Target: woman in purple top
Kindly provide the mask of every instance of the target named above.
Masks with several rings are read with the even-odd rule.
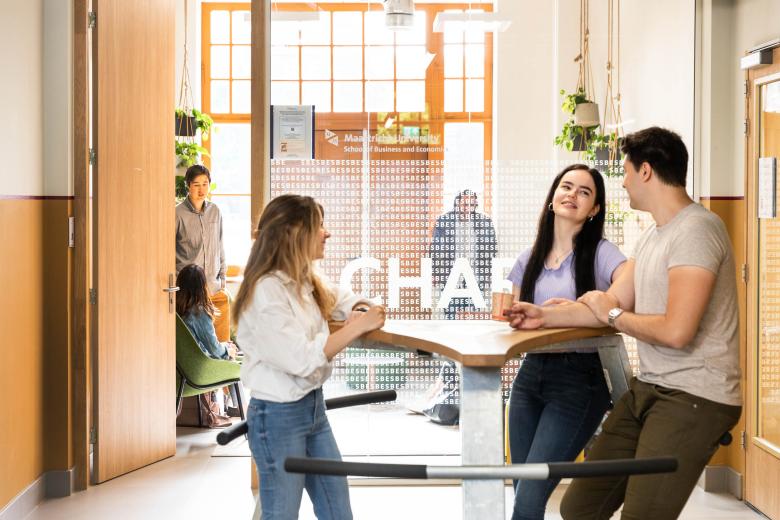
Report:
[[[515,299],[543,305],[564,304],[591,290],[606,290],[617,277],[626,259],[617,247],[603,238],[605,214],[605,190],[603,178],[598,171],[580,163],[567,167],[554,178],[539,220],[537,236],[533,247],[520,255],[508,277],[513,283]],[[597,353],[566,352],[527,354],[514,380],[509,400],[509,431],[511,459],[514,464],[574,460],[594,433],[610,403],[610,397]],[[560,480],[541,480],[515,481],[515,500],[512,520],[543,519],[547,500]]]

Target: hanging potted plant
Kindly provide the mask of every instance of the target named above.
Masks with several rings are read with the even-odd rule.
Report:
[[[178,107],[175,111],[175,135],[178,137],[194,137],[199,129],[200,131],[202,140],[208,140],[210,131],[213,124],[213,120],[209,115],[202,112],[195,108],[188,110]]]
[[[598,105],[590,97],[589,92],[593,92],[594,88],[590,66],[587,0],[581,6],[582,12],[580,18],[580,52],[574,61],[578,63],[579,70],[577,86],[573,93],[568,93],[562,89],[559,94],[563,97],[562,111],[569,116],[562,128],[561,132],[554,140],[554,144],[568,151],[585,152],[586,158],[595,159],[595,152],[601,145],[599,138],[602,137],[598,131],[600,124]]]

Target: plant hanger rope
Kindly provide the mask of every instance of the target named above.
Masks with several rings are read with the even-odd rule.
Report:
[[[194,106],[194,100],[191,85],[188,67],[188,0],[184,0],[184,42],[182,70],[180,87],[179,91],[178,108],[184,111],[186,115],[191,114]],[[189,141],[194,141],[194,136],[191,137],[184,138]],[[191,119],[186,119],[188,127],[191,123]],[[191,131],[195,129],[191,128],[187,129]]]
[[[620,82],[620,0],[608,0],[607,5],[608,14],[607,21],[607,61],[606,65],[607,73],[603,123],[604,121],[604,131],[609,133],[609,161],[610,165],[618,159],[618,141],[624,134],[622,126]],[[613,72],[615,73],[617,84],[617,91],[613,92]],[[617,57],[617,62],[613,61],[615,46]],[[615,37],[615,25],[617,25],[617,37]],[[617,24],[614,23],[617,18]]]
[[[577,91],[581,90],[587,94],[594,92],[594,88],[589,49],[589,0],[580,0],[579,38],[580,48],[579,53],[574,61],[578,62],[579,68],[577,87]]]

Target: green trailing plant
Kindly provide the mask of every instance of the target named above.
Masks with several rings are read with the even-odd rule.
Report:
[[[560,90],[560,94],[563,98],[562,105],[562,110],[573,117],[577,105],[583,103],[588,103],[593,102],[588,99],[584,89],[579,88],[573,93],[568,93],[563,89]]]
[[[175,180],[175,194],[176,204],[182,201],[188,196],[188,190],[186,184],[184,175],[176,175]]]
[[[192,108],[189,112],[181,108],[176,108],[175,113],[176,119],[189,117],[193,118],[194,128],[195,132],[200,131],[202,140],[208,140],[212,127],[214,123],[212,118],[207,114],[202,112],[195,108]]]
[[[567,151],[586,151],[586,158],[590,158],[588,151],[592,140],[599,135],[597,131],[597,127],[584,128],[576,124],[574,115],[577,105],[584,103],[591,103],[583,88],[579,88],[573,93],[568,93],[563,89],[559,90],[562,97],[561,110],[569,116],[562,128],[560,134],[554,138],[554,144],[559,147]],[[595,158],[595,149],[593,157]]]
[[[176,141],[175,150],[178,161],[176,166],[183,167],[189,167],[199,163],[202,156],[210,156],[208,150],[195,142],[181,141]]]

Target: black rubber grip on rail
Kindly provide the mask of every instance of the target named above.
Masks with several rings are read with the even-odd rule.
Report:
[[[325,406],[327,410],[331,410],[345,407],[384,402],[396,400],[397,394],[395,390],[384,390],[333,398],[325,400]]]
[[[392,401],[396,400],[397,394],[395,390],[383,390],[333,398],[325,400],[326,409],[331,410],[345,407]],[[226,445],[239,437],[248,433],[248,427],[246,421],[240,421],[221,431],[217,436],[217,443],[220,445]]]
[[[298,473],[345,476],[349,475],[373,477],[417,479],[427,479],[427,466],[423,465],[364,463],[346,462],[338,460],[307,458],[291,458],[285,460],[284,468],[287,472]]]
[[[240,421],[226,428],[217,434],[217,443],[220,445],[226,445],[237,438],[248,433],[248,426],[246,421]]]
[[[587,461],[583,463],[549,463],[549,479],[562,478],[599,477],[606,476],[648,474],[674,472],[678,466],[678,459],[671,457],[659,457],[655,458],[635,459],[619,459],[599,461]]]

